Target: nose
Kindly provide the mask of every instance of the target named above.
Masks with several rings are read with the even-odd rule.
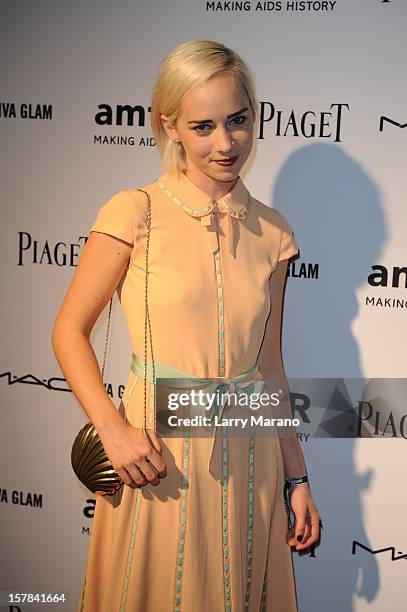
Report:
[[[220,155],[226,156],[232,151],[233,147],[233,141],[231,133],[226,129],[222,125],[215,130],[214,135],[214,142],[215,148]]]

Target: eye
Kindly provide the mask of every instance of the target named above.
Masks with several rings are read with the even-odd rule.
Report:
[[[199,124],[192,129],[197,132],[202,133],[206,130],[202,129],[199,128],[204,128],[205,126],[209,126],[210,128],[209,124]]]
[[[238,116],[231,120],[233,121],[237,121],[237,125],[241,125],[242,124],[246,121],[247,117],[242,115],[240,116]]]
[[[203,134],[210,130],[212,126],[211,125],[206,123],[207,124],[200,124],[192,128],[195,132],[202,134]],[[231,122],[232,126],[234,121],[236,123],[233,125],[242,125],[247,119],[247,117],[243,115],[235,117],[232,120],[231,118]],[[208,126],[209,130],[204,129]]]

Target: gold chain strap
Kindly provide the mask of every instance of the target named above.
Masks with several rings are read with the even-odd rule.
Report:
[[[147,411],[147,323],[148,325],[150,340],[150,346],[153,374],[153,382],[155,382],[155,367],[153,354],[153,350],[151,326],[148,304],[148,277],[149,273],[148,264],[151,224],[151,197],[149,193],[142,189],[137,189],[146,194],[148,202],[147,215],[147,238],[146,242],[145,277],[145,318],[144,335],[145,339],[144,356],[144,430],[147,429],[146,415]],[[113,295],[110,300],[107,329],[106,334],[104,353],[102,369],[102,381],[103,381],[106,359],[112,307]],[[154,420],[154,432],[156,429],[156,423]]]
[[[152,339],[151,324],[148,305],[148,284],[149,270],[148,263],[151,225],[151,198],[147,191],[142,189],[138,189],[146,194],[148,200],[147,219],[147,236],[146,245],[145,274],[145,321],[144,334],[145,340],[144,363],[144,430],[147,430],[146,415],[147,393],[146,389],[147,387],[147,322],[148,324],[150,339],[150,348],[153,371],[153,388],[154,390],[155,376],[155,367],[154,363]],[[156,429],[156,424],[154,421],[154,432]]]

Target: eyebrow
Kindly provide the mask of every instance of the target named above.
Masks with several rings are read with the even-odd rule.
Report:
[[[201,120],[196,120],[188,121],[187,124],[198,123],[196,124],[203,123],[208,123],[212,121],[212,119],[205,119]],[[234,117],[248,110],[248,107],[245,107],[240,110],[233,113],[227,117],[229,119]]]

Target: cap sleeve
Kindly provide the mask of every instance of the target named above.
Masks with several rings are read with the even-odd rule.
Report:
[[[113,195],[99,210],[95,221],[88,233],[93,231],[105,233],[117,237],[134,246],[134,212],[135,204],[132,197],[128,191],[123,190]]]
[[[279,223],[281,231],[280,246],[278,261],[286,260],[290,258],[299,252],[299,248],[297,243],[294,237],[293,232],[286,218],[279,212],[278,213],[279,219],[280,223]]]

